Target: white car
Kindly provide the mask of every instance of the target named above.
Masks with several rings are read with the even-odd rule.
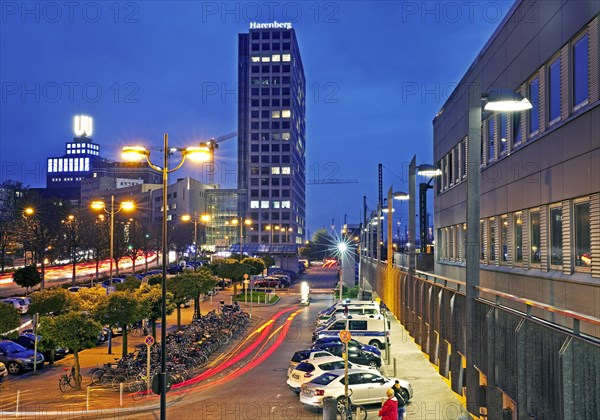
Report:
[[[289,364],[288,371],[288,377],[298,364],[303,361],[308,361],[323,357],[334,356],[330,352],[317,348],[315,349],[311,349],[301,350],[294,353]]]
[[[387,378],[378,373],[360,370],[349,370],[348,377],[349,398],[352,405],[362,405],[380,403],[386,396],[387,390],[392,388],[397,378]],[[323,374],[307,383],[301,384],[300,402],[307,405],[315,407],[322,408],[324,398],[329,397],[336,399],[339,411],[345,404],[344,389],[344,370],[335,370]],[[406,401],[410,400],[414,394],[411,385],[406,381],[398,379]]]
[[[306,360],[297,365],[293,371],[288,376],[287,384],[293,392],[300,393],[301,385],[321,375],[326,372],[335,370],[344,369],[345,362],[343,358],[336,356],[328,356],[326,357],[322,357],[312,360]],[[356,364],[349,362],[348,364],[348,368],[379,373],[379,371],[374,367]]]
[[[18,310],[20,314],[24,314],[27,313],[29,306],[29,301],[25,301],[25,299],[21,298],[4,298],[6,299],[1,299],[0,302],[13,306],[14,308]]]

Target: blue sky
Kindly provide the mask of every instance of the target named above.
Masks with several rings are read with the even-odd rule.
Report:
[[[63,155],[64,143],[72,138],[72,116],[84,113],[94,117],[94,140],[102,146],[102,156],[116,159],[118,146],[134,143],[161,145],[163,132],[168,132],[172,145],[189,146],[200,140],[237,130],[237,109],[235,95],[237,76],[237,33],[248,31],[249,22],[291,22],[297,32],[307,81],[307,181],[327,178],[356,179],[357,184],[307,186],[307,225],[311,232],[334,221],[338,229],[346,213],[349,224],[359,222],[363,195],[367,195],[370,209],[377,205],[377,163],[384,164],[384,191],[393,183],[395,190],[407,190],[405,172],[413,153],[419,163],[432,162],[432,119],[514,2],[508,1],[301,2],[163,2],[157,1],[93,2],[4,2],[0,3],[0,179],[18,179],[32,186],[45,186],[45,158]],[[235,187],[236,139],[223,142],[216,155],[225,175],[219,177],[226,187]],[[175,175],[202,177],[193,166],[187,165]],[[397,215],[407,214],[405,204]]]

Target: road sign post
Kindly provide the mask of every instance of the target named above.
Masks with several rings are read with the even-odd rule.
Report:
[[[151,347],[154,343],[155,342],[154,337],[150,335],[146,337],[144,341],[147,347],[147,364],[146,368],[147,384],[147,393],[149,394],[151,387],[150,375],[151,357]]]

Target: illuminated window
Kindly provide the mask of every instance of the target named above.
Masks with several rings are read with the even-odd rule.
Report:
[[[63,170],[63,159],[57,159],[54,161],[58,162],[57,170],[58,172],[62,172]]]
[[[250,207],[251,209],[255,209],[259,208],[259,201],[251,201],[250,203]]]
[[[287,62],[291,61],[291,55],[289,54],[283,54],[282,57],[282,61]]]
[[[591,251],[591,240],[590,217],[590,206],[589,202],[581,202],[574,205],[574,228],[575,236],[574,240],[575,250],[575,267],[590,267],[592,262]]]
[[[290,139],[290,133],[288,132],[283,132],[285,133],[281,133],[281,139],[287,141],[291,140]]]
[[[261,201],[261,208],[266,209],[264,208],[268,209],[269,207],[269,201]]]
[[[278,175],[280,174],[280,168],[278,167],[272,167],[271,170],[271,174]]]
[[[492,117],[488,119],[488,161],[493,161],[495,156],[495,119],[496,118]]]
[[[504,156],[507,152],[507,114],[505,113],[501,113],[500,116],[500,137],[499,142],[500,156]]]
[[[49,173],[53,172],[52,169],[52,160],[49,159],[47,163],[47,170]]]
[[[532,107],[529,112],[529,134],[532,135],[537,134],[539,130],[539,78],[536,78],[531,81],[529,85],[529,99],[532,105]]]
[[[514,216],[514,257],[515,263],[523,263],[523,248],[522,225],[522,216],[521,212],[515,212],[513,218]]]
[[[289,110],[283,110],[282,113],[282,118],[290,118],[291,116],[291,111]]]
[[[284,175],[289,175],[291,172],[290,167],[282,167],[281,169],[281,173]]]
[[[562,265],[563,261],[563,251],[562,228],[562,207],[554,207],[550,209],[550,217],[549,226],[550,230],[549,234],[550,238],[551,261],[551,265]]]
[[[291,202],[289,201],[282,201],[281,204],[281,208],[285,209],[289,209],[291,205]]]
[[[278,209],[280,208],[280,203],[279,201],[276,201],[272,202],[272,204],[273,208]]]
[[[252,56],[251,60],[253,61],[251,62],[258,62],[260,61],[260,57],[258,56]]]
[[[276,118],[276,119],[280,118],[281,114],[281,112],[277,110],[273,110],[271,114],[271,118]]]
[[[501,249],[500,261],[503,263],[508,262],[508,215],[503,215],[500,219],[500,251]]]
[[[539,264],[541,260],[540,248],[541,244],[540,217],[540,210],[530,211],[530,253],[531,263],[535,264]]]
[[[270,58],[269,56],[265,56],[261,58],[261,61],[264,62],[270,62]]]
[[[489,231],[490,253],[489,260],[491,261],[495,261],[496,259],[495,253],[496,247],[496,240],[495,236],[496,232],[496,223],[497,219],[495,218],[490,218],[489,221]]]
[[[275,62],[280,62],[281,60],[281,55],[279,54],[273,54],[272,57],[272,61]]]

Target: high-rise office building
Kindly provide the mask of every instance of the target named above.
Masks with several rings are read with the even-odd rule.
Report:
[[[251,24],[249,33],[239,34],[238,69],[238,186],[240,194],[238,210],[239,216],[251,219],[253,224],[247,243],[274,243],[301,244],[305,237],[305,81],[304,72],[296,35],[290,24],[273,23]]]

